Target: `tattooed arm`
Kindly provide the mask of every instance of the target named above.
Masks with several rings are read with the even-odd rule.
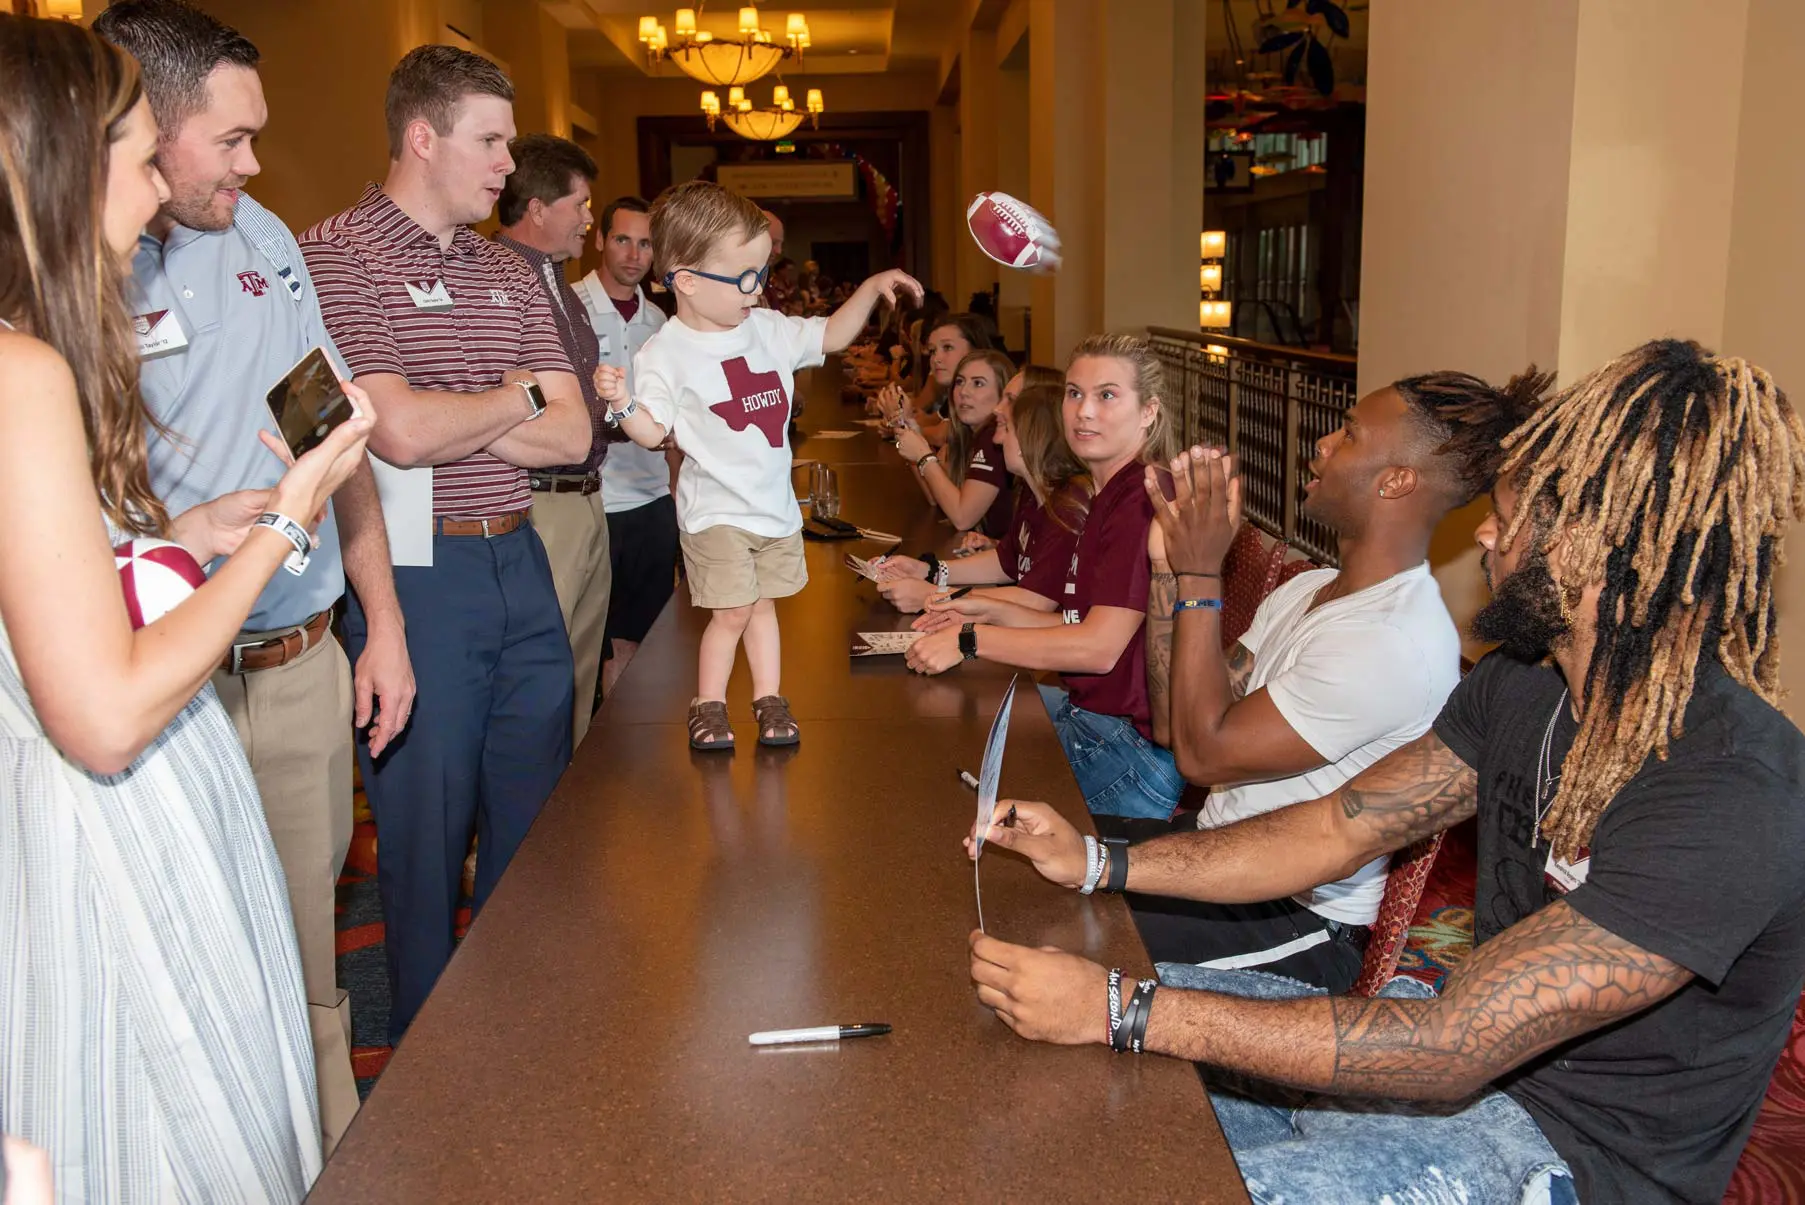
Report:
[[[1260,1003],[1202,992],[1170,991],[1157,996],[1147,1038],[1152,1049],[1313,1090],[1404,1099],[1451,1100],[1463,1099],[1516,1066],[1561,1043],[1653,1006],[1691,981],[1692,973],[1605,930],[1558,900],[1478,948],[1452,977],[1441,997],[1424,1000],[1339,997]]]
[[[1366,769],[1331,796],[1290,806],[1224,827],[1161,837],[1130,847],[1128,888],[1137,892],[1221,903],[1256,902],[1276,899],[1344,878],[1378,855],[1399,849],[1474,815],[1477,801],[1477,775],[1431,731]]]
[[[1314,1091],[1418,1100],[1462,1100],[1518,1065],[1570,1039],[1649,1008],[1690,982],[1691,973],[1606,931],[1558,900],[1473,951],[1438,998],[1424,1000],[1341,997],[1257,1000],[1166,987],[1155,996],[1146,1033],[1148,1049]],[[1071,954],[1020,947],[972,934],[972,971],[980,999],[1025,1038],[1071,1044],[1100,1041],[1107,1031],[1103,968]]]

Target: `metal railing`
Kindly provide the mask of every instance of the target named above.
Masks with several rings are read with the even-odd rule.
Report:
[[[1201,443],[1226,446],[1239,460],[1246,519],[1324,564],[1337,564],[1335,533],[1302,514],[1303,488],[1316,441],[1334,431],[1356,398],[1355,359],[1170,328],[1152,328],[1148,335],[1165,369],[1169,403],[1176,406],[1185,446]]]

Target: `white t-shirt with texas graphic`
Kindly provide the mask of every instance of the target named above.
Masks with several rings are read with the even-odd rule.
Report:
[[[633,359],[634,399],[675,438],[685,455],[678,482],[676,501],[680,529],[690,535],[717,525],[730,525],[769,539],[798,532],[803,522],[792,484],[788,437],[794,372],[822,363],[826,318],[794,318],[763,308],[752,310],[741,325],[727,332],[699,332],[674,317],[649,339]]]

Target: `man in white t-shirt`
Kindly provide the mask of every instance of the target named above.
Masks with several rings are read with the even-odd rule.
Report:
[[[1220,633],[1221,563],[1241,521],[1240,484],[1223,454],[1196,448],[1173,463],[1177,500],[1169,504],[1156,490],[1155,573],[1149,613],[1172,616],[1150,658],[1153,699],[1168,709],[1171,748],[1186,780],[1213,788],[1195,824],[1208,829],[1332,793],[1364,768],[1427,731],[1459,679],[1460,640],[1426,562],[1431,536],[1444,516],[1490,487],[1501,453],[1499,442],[1531,409],[1544,381],[1529,373],[1500,390],[1466,374],[1444,372],[1409,378],[1359,399],[1338,430],[1318,441],[1302,511],[1338,532],[1341,568],[1305,572],[1272,593],[1226,658]],[[1356,980],[1385,886],[1385,858],[1291,899],[1228,905],[1137,896],[1135,914],[1154,961],[1194,963],[1222,969],[1257,967],[1344,993]]]
[[[642,447],[659,447],[672,435],[685,456],[678,480],[677,507],[681,543],[693,603],[714,613],[699,647],[698,691],[687,716],[691,747],[717,751],[733,748],[734,736],[725,706],[725,690],[742,640],[750,663],[759,744],[785,746],[800,743],[799,726],[780,692],[781,648],[774,600],[798,593],[807,582],[799,510],[791,482],[789,437],[794,373],[848,346],[880,299],[894,303],[897,289],[921,298],[920,284],[898,270],[869,278],[846,304],[828,318],[798,319],[757,307],[769,267],[768,219],[752,202],[711,182],[693,180],[663,192],[650,211],[654,255],[677,302],[677,314],[634,357],[632,395],[621,368],[603,363],[596,372],[597,391],[609,404],[609,420]]]
[[[679,454],[673,449],[647,449],[629,441],[612,442],[601,468],[602,496],[608,531],[613,584],[603,641],[602,694],[606,697],[674,592],[679,535],[671,486]],[[595,236],[603,264],[572,287],[585,306],[599,345],[599,361],[627,370],[630,390],[632,357],[667,320],[663,311],[649,302],[640,286],[653,264],[648,202],[633,195],[611,201],[602,211]]]

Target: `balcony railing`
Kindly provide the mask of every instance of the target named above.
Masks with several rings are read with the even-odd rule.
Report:
[[[1336,537],[1326,526],[1302,515],[1303,488],[1316,441],[1335,430],[1356,396],[1355,359],[1176,329],[1152,328],[1149,338],[1166,371],[1168,402],[1177,406],[1184,443],[1225,445],[1237,458],[1243,479],[1244,510],[1248,521],[1324,564],[1337,564]]]

